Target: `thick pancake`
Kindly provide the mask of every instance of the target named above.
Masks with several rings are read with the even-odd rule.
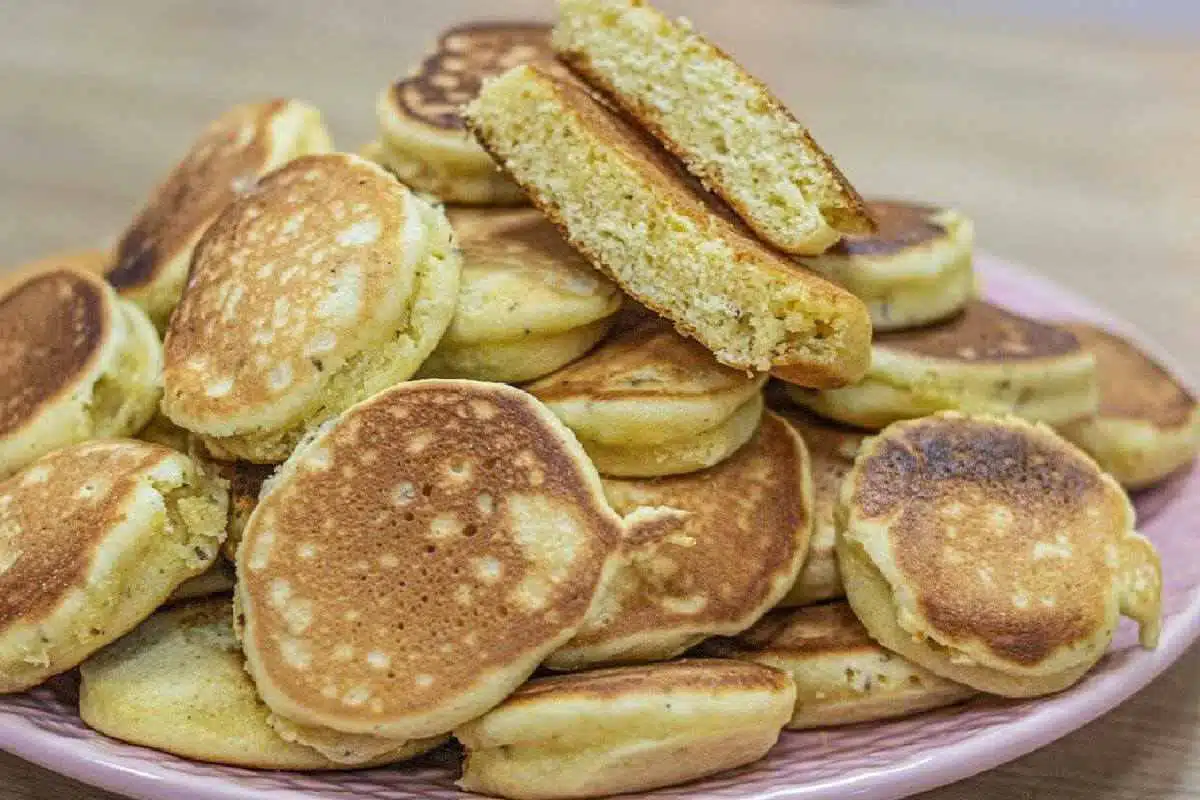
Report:
[[[113,440],[76,445],[51,452],[0,485],[0,692],[21,691],[76,665],[91,653],[125,633],[157,608],[180,583],[210,567],[224,537],[226,490],[183,455],[163,447],[130,440]]]
[[[612,323],[611,318],[604,318],[592,323],[559,333],[527,336],[515,340],[454,346],[441,344],[422,365],[416,378],[461,378],[493,382],[522,383],[540,378],[557,370],[589,352],[611,331]]]
[[[1200,411],[1196,399],[1183,384],[1164,367],[1125,339],[1097,327],[1083,323],[1062,324],[1096,357],[1100,399],[1096,416],[1065,426],[1061,432],[1091,455],[1127,488],[1136,489],[1154,484],[1191,461],[1200,447]]]
[[[276,714],[301,724],[403,740],[438,735],[486,711],[519,685],[543,658],[578,632],[620,537],[620,520],[604,501],[599,479],[579,445],[555,417],[528,394],[502,385],[459,381],[421,381],[401,384],[355,406],[300,447],[270,483],[248,525],[238,552],[238,594],[244,614],[243,636],[249,668],[264,699]]]
[[[636,300],[671,320],[679,331],[702,342],[723,363],[742,370],[773,370],[792,381],[814,386],[838,386],[860,378],[869,360],[870,321],[865,306],[853,295],[801,268],[757,239],[709,196],[656,145],[573,81],[560,79],[536,67],[525,66],[490,80],[465,112],[471,130],[579,251]]]
[[[183,159],[157,188],[120,239],[107,279],[119,292],[140,305],[163,331],[183,288],[193,249],[208,226],[230,202],[253,189],[259,178],[297,156],[331,150],[331,144],[317,109],[295,100],[279,99],[236,106],[211,123],[193,144]]]
[[[304,433],[363,398],[412,375],[436,344],[451,319],[458,288],[459,258],[446,217],[375,165],[349,154],[329,154],[299,158],[262,180],[255,192],[228,206],[197,249],[187,291],[167,332],[164,412],[176,423],[201,436],[213,456],[267,463],[283,461]]]
[[[946,410],[980,413],[1013,414],[1031,420],[1058,426],[1092,414],[1098,404],[1094,359],[1069,331],[1024,317],[979,300],[971,300],[961,313],[942,323],[921,329],[880,333],[875,336],[871,366],[863,380],[852,386],[827,390],[788,389],[793,400],[819,414],[852,425],[877,430],[897,420],[915,418]]]
[[[838,602],[799,609],[772,612],[737,637],[710,639],[698,651],[707,656],[745,660],[779,669],[791,675],[797,687],[796,708],[787,727],[792,730],[867,722],[905,716],[960,702],[976,694],[971,688],[946,680],[874,643],[847,603]]]
[[[1140,623],[1143,645],[1155,646],[1160,623],[1161,574],[1157,555],[1147,541],[1133,532],[1134,511],[1121,488],[1083,453],[1047,428],[1012,418],[945,414],[895,425],[864,444],[843,486],[838,557],[849,601],[874,638],[884,646],[949,679],[1005,696],[1031,696],[1057,691],[1075,682],[1103,655],[1121,613]]]
[[[714,468],[688,475],[648,480],[605,480],[605,492],[611,506],[627,519],[615,570],[576,637],[546,660],[551,669],[576,669],[601,663],[625,663],[672,658],[707,636],[736,633],[748,627],[779,601],[794,581],[807,552],[812,523],[812,492],[807,453],[799,436],[779,417],[768,413],[756,436],[733,456]]]

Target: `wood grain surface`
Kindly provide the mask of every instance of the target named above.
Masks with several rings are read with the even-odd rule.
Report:
[[[981,247],[1039,269],[1136,323],[1175,353],[1194,375],[1200,372],[1200,224],[1200,103],[1200,60],[1195,41],[1072,21],[1052,26],[1028,18],[949,15],[968,4],[924,2],[919,13],[901,0],[843,2],[676,0],[662,5],[686,13],[788,101],[863,192],[904,196],[956,204],[976,219]],[[0,261],[12,266],[61,249],[78,249],[111,241],[149,190],[207,120],[235,101],[273,95],[296,95],[322,107],[342,149],[356,149],[373,135],[373,100],[379,89],[409,68],[441,26],[473,17],[552,15],[550,0],[486,0],[217,1],[11,2],[0,3]],[[1200,651],[1194,651],[1135,699],[1077,733],[1010,765],[927,795],[930,800],[992,798],[1080,799],[1200,798]],[[113,797],[0,754],[0,800]]]

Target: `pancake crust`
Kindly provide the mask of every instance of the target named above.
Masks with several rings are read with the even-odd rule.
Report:
[[[780,418],[768,412],[757,435],[737,453],[716,467],[688,475],[648,480],[605,480],[605,493],[612,507],[627,518],[617,567],[578,634],[545,662],[553,669],[576,669],[600,663],[625,663],[672,658],[707,636],[741,632],[777,603],[793,583],[806,555],[812,523],[812,496],[807,453],[799,436]]]
[[[519,685],[547,655],[575,634],[590,606],[620,535],[620,521],[604,501],[599,480],[581,448],[553,415],[524,392],[501,385],[458,381],[419,381],[399,385],[352,408],[299,449],[280,470],[251,518],[238,551],[239,585],[248,666],[265,701],[278,715],[300,723],[402,740],[440,734],[486,711]]]

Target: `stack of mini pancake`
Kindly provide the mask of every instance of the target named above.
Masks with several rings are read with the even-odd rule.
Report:
[[[706,38],[637,0],[560,0],[558,23],[466,23],[442,33],[432,54],[378,97],[379,138],[355,155],[335,152],[317,110],[295,99],[238,105],[210,124],[137,214],[113,250],[57,255],[16,273],[0,302],[0,410],[0,691],[22,691],[78,666],[82,720],[108,736],[198,760],[262,769],[329,770],[398,764],[456,738],[466,749],[462,788],[510,798],[588,797],[666,787],[761,759],[784,730],[869,722],[958,705],[980,692],[1026,698],[1069,688],[1102,658],[1120,614],[1138,621],[1147,648],[1158,639],[1162,571],[1122,489],[1151,486],[1192,460],[1200,430],[1196,401],[1169,372],[1119,336],[1081,324],[1034,321],[977,298],[971,220],[951,208],[901,200],[864,200],[783,103]]]

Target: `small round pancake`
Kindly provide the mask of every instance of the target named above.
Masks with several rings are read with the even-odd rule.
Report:
[[[796,688],[784,672],[745,662],[713,659],[692,659],[658,664],[608,669],[532,680],[488,714],[454,731],[467,752],[461,789],[518,800],[595,797],[647,790],[686,782],[756,761],[777,742],[781,727],[792,714]]]
[[[875,332],[900,330],[921,326],[947,318],[960,310],[975,294],[972,254],[974,235],[972,222],[957,211],[909,201],[874,200],[867,203],[868,212],[878,224],[875,234],[847,234],[822,255],[798,259],[807,267],[847,288],[867,304]]]
[[[122,300],[97,275],[70,267],[34,271],[0,297],[0,461],[0,477],[6,476],[54,449],[94,438],[128,436],[141,429],[153,415],[161,394],[162,347],[144,312]]]
[[[1160,481],[1192,460],[1200,447],[1200,406],[1193,395],[1169,371],[1131,343],[1113,333],[1085,323],[1062,324],[1096,357],[1100,402],[1096,417],[1066,425],[1061,432],[1096,459],[1098,463],[1128,489],[1144,488]]]
[[[796,705],[787,729],[804,729],[858,723],[901,717],[958,703],[977,693],[971,688],[945,679],[879,646],[872,640],[847,603],[833,603],[772,612],[737,637],[712,639],[704,643],[698,651],[707,656],[745,660],[779,669],[791,675],[797,687]]]
[[[185,604],[153,615],[132,632],[88,659],[81,667],[80,714],[86,725],[117,739],[201,761],[261,769],[324,770],[347,768],[309,747],[284,741],[268,724],[268,712],[243,667],[244,661],[233,630],[231,603],[226,597]],[[424,741],[393,749],[362,766],[377,766],[411,758],[437,745],[438,741]]]
[[[236,585],[236,574],[232,563],[222,556],[218,557],[209,569],[185,581],[174,590],[166,602],[170,604],[179,603],[231,592]]]
[[[813,488],[813,530],[807,558],[796,581],[779,605],[785,607],[803,606],[845,596],[837,561],[835,547],[837,535],[835,512],[839,500],[842,481],[852,468],[856,454],[867,434],[832,423],[793,407],[778,412],[804,440],[810,456]]]
[[[178,585],[212,565],[224,536],[227,490],[186,456],[162,447],[132,440],[106,440],[70,446],[50,453],[0,484],[0,692],[21,691],[73,667],[89,655],[127,632],[161,605]]]
[[[1013,697],[1044,695],[1071,686],[1100,659],[1112,638],[1120,614],[1139,622],[1143,646],[1155,646],[1161,619],[1161,568],[1152,544],[1133,532],[1134,512],[1121,487],[1082,452],[1048,428],[1017,419],[944,413],[894,425],[862,445],[853,470],[844,482],[839,517],[838,556],[847,596],[856,613],[877,642],[939,675],[986,692]]]
[[[799,436],[778,416],[767,414],[756,436],[733,457],[704,472],[652,480],[606,480],[604,486],[610,505],[625,518],[625,532],[613,572],[576,637],[548,658],[545,665],[554,669],[578,669],[593,665],[670,659],[708,636],[737,633],[747,628],[778,602],[793,583],[805,557],[812,525],[812,491],[807,452]]]
[[[461,262],[445,214],[417,197],[379,167],[353,155],[329,154],[301,157],[263,179],[255,192],[230,204],[198,246],[186,292],[167,333],[163,410],[175,423],[201,436],[209,452],[220,459],[275,463],[285,460],[304,433],[369,395],[411,376],[434,347],[452,319]]]
[[[502,384],[431,380],[401,384],[355,406],[299,447],[268,485],[246,529],[238,554],[238,595],[244,615],[243,637],[249,669],[263,698],[276,714],[299,724],[394,739],[421,738],[441,734],[493,707],[530,675],[539,662],[576,634],[606,573],[621,534],[620,520],[605,502],[598,475],[568,430],[530,395]]]
[[[258,178],[303,154],[329,151],[332,146],[317,109],[296,100],[279,99],[236,106],[211,123],[193,144],[183,159],[156,189],[120,239],[106,279],[123,295],[143,308],[160,331],[165,330],[171,314],[182,293],[193,251],[208,226],[229,203],[253,189]]]
[[[945,409],[970,413],[1013,414],[1029,420],[1058,426],[1093,414],[1098,402],[1094,359],[1069,331],[1024,317],[979,300],[971,300],[960,314],[938,325],[916,330],[878,334],[874,340],[872,362],[865,378],[859,384],[832,390],[787,389],[795,402],[829,418],[876,431],[897,420],[922,417]]]
[[[458,108],[476,97],[484,80],[517,65],[538,61],[562,72],[554,61],[549,38],[550,26],[539,22],[472,22],[443,32],[434,51],[411,74],[381,92],[376,106],[381,132],[378,160],[413,189],[432,194],[447,202],[482,205],[522,205],[527,202],[522,191],[496,167],[495,163],[467,132]]]

